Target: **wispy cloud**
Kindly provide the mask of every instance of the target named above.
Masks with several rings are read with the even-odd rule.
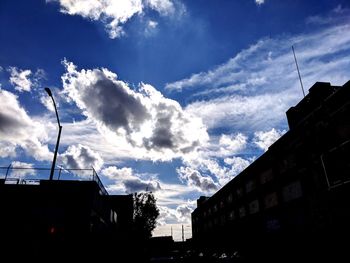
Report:
[[[192,103],[186,106],[186,111],[201,118],[209,129],[225,127],[237,130],[249,130],[253,132],[278,127],[286,128],[285,111],[303,97],[298,82],[298,77],[295,66],[291,46],[294,45],[297,55],[303,81],[305,87],[310,87],[317,81],[330,82],[334,85],[342,85],[349,79],[350,61],[350,24],[343,23],[316,30],[311,33],[292,36],[282,36],[275,38],[264,38],[248,48],[242,51],[225,63],[205,72],[196,73],[189,77],[166,85],[167,91],[180,92],[185,89],[192,92]]]
[[[10,78],[10,82],[15,88],[17,90],[21,92],[24,91],[30,91],[33,84],[29,77],[32,73],[31,70],[22,70],[18,69],[15,67],[11,67],[10,66],[9,71],[11,75]]]
[[[29,69],[23,70],[16,67],[10,67],[7,69],[10,74],[10,78],[9,79],[10,83],[14,86],[15,90],[22,92],[24,91],[29,92],[34,88],[38,87],[42,79],[46,78],[46,74],[44,70],[42,69],[37,69],[33,75],[32,71]]]
[[[297,53],[303,77],[305,78],[306,86],[311,86],[315,81],[326,80],[331,80],[336,83],[343,82],[344,77],[340,78],[339,76],[346,75],[349,58],[350,48],[349,24],[343,24],[328,27],[316,32],[300,35],[275,38],[266,38],[259,41],[247,49],[242,51],[227,62],[209,71],[194,74],[188,78],[165,85],[168,90],[179,91],[183,89],[190,88],[202,90],[210,90],[214,93],[218,91],[222,91],[229,92],[231,87],[233,92],[246,94],[254,91],[258,92],[277,91],[296,85],[295,81],[296,75],[291,46],[293,45],[297,48]]]

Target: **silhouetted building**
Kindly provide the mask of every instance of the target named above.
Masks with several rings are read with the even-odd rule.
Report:
[[[24,250],[34,252],[49,250],[63,253],[69,251],[77,252],[82,251],[87,255],[98,250],[102,252],[106,249],[115,246],[115,250],[121,249],[117,245],[126,241],[132,231],[133,209],[133,195],[118,196],[108,195],[100,181],[46,180],[40,180],[32,181],[10,184],[8,179],[0,179],[0,235],[1,243],[5,244],[3,248],[18,248],[22,251]]]
[[[198,248],[209,250],[232,250],[239,249],[245,251],[253,257],[260,257],[264,255],[284,257],[284,259],[307,252],[308,256],[332,256],[336,255],[349,256],[342,252],[342,238],[348,238],[350,231],[350,175],[350,81],[341,87],[319,82],[310,88],[308,95],[286,112],[290,129],[260,157],[221,189],[208,199],[201,197],[198,202],[198,206],[192,214],[192,222],[193,240]]]

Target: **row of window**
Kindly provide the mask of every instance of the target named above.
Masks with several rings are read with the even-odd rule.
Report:
[[[262,209],[268,209],[277,206],[279,203],[279,198],[277,192],[270,192],[264,196],[262,200],[256,199],[229,211],[225,214],[220,216],[220,220],[216,215],[213,220],[208,220],[208,222],[214,221],[211,223],[217,226],[217,224],[226,222],[226,217],[228,221],[238,218],[242,218],[249,214],[253,214],[257,213]],[[295,181],[281,188],[281,196],[283,202],[287,202],[298,198],[302,196],[302,189],[300,181]],[[205,220],[209,215],[210,217],[212,209],[214,212],[218,211],[219,204],[215,204],[213,207],[206,210],[200,215],[193,218],[194,223],[200,221],[202,216]],[[220,201],[220,208],[223,203],[224,202]],[[230,200],[230,196],[233,194],[230,194],[227,199]]]

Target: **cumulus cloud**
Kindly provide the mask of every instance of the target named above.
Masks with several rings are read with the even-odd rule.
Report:
[[[229,174],[231,174],[231,176],[233,176],[237,175],[250,165],[250,163],[254,160],[249,160],[239,157],[235,156],[230,158],[225,158],[224,161],[226,164],[231,166]]]
[[[108,32],[110,38],[114,39],[120,37],[125,34],[123,26],[126,23],[134,16],[139,15],[143,15],[147,9],[153,10],[164,16],[171,15],[175,12],[175,4],[170,0],[117,0],[119,1],[111,0],[57,0],[61,7],[61,12],[70,15],[78,15],[90,20],[96,21],[100,21],[105,24],[106,31]]]
[[[229,135],[225,134],[221,135],[219,142],[220,148],[219,154],[223,156],[232,155],[236,153],[245,148],[245,147],[247,143],[247,136],[246,136],[241,133],[238,133],[234,135]]]
[[[28,116],[27,112],[20,105],[18,101],[17,96],[10,92],[0,89],[0,143],[6,147],[1,149],[1,157],[15,156],[17,147],[24,149],[27,154],[40,161],[48,160],[52,160],[52,154],[45,143],[48,140],[44,125]]]
[[[150,158],[154,160],[168,160],[182,155],[195,150],[200,144],[205,143],[208,138],[205,126],[202,123],[201,119],[185,111],[181,108],[180,104],[173,100],[166,98],[158,91],[150,85],[141,83],[138,91],[134,91],[124,82],[117,79],[117,75],[104,68],[102,69],[84,70],[78,71],[73,63],[64,61],[67,71],[62,77],[64,92],[70,101],[74,101],[87,117],[95,122],[100,128],[113,136],[124,139],[137,150],[144,152],[144,158]]]
[[[89,169],[93,167],[96,171],[99,171],[103,164],[103,161],[99,154],[95,152],[88,147],[80,144],[76,145],[73,145],[69,146],[67,150],[62,154],[60,156],[60,161],[64,164],[64,168],[71,169]]]
[[[15,157],[16,155],[16,145],[11,142],[7,141],[1,141],[0,139],[0,156],[1,158],[10,157]]]
[[[190,167],[185,167],[181,166],[180,168],[177,168],[177,173],[179,174],[179,178],[188,184],[188,185],[196,187],[200,190],[204,192],[212,192],[218,189],[218,185],[214,182],[212,178],[208,176],[202,176],[200,172]]]
[[[191,214],[195,207],[195,202],[187,201],[184,200],[182,204],[179,205],[174,208],[172,208],[164,206],[159,206],[160,212],[160,213],[159,217],[157,221],[159,225],[171,224],[180,223],[187,224],[191,222]]]
[[[237,175],[243,170],[250,165],[251,162],[254,161],[254,157],[244,158],[234,155],[234,154],[226,156],[222,155],[217,156],[209,155],[210,153],[206,152],[206,149],[201,149],[203,150],[195,155],[189,156],[183,160],[184,166],[177,169],[180,179],[186,182],[191,186],[200,186],[202,181],[202,177],[206,178],[213,182],[217,189],[223,186]],[[202,187],[202,191],[204,191],[205,187]],[[207,176],[203,176],[204,173]],[[203,182],[207,183],[208,181]]]
[[[133,179],[125,180],[123,183],[125,187],[126,191],[126,193],[131,193],[143,191],[149,191],[154,192],[160,189],[161,189],[160,184],[159,182],[153,181],[145,182],[138,178]]]
[[[154,192],[158,191],[162,189],[160,181],[154,176],[150,176],[150,178],[144,178],[148,175],[135,173],[132,168],[128,167],[119,168],[115,166],[110,166],[103,169],[100,174],[114,181],[109,187],[109,190],[113,192],[119,192],[130,193],[146,191],[150,191]]]
[[[21,92],[23,91],[27,91],[27,92],[31,91],[32,86],[33,84],[31,80],[30,79],[30,75],[32,74],[31,70],[27,69],[28,70],[22,70],[15,67],[11,67],[9,68],[10,76],[10,82],[15,88],[17,90]]]
[[[191,212],[195,209],[196,205],[196,201],[190,201],[182,200],[183,203],[174,207],[159,206],[160,214],[157,220],[158,224],[156,228],[153,232],[153,236],[159,236],[172,235],[175,241],[182,241],[182,227],[183,229],[185,239],[192,237],[191,228]]]
[[[177,214],[178,214],[180,219],[183,219],[180,221],[190,221],[192,211],[194,210],[193,206],[191,206],[188,204],[180,204],[176,209]]]
[[[270,129],[272,130],[266,131],[259,131],[254,133],[254,138],[253,140],[256,145],[261,149],[265,151],[267,151],[270,145],[271,145],[281,137],[286,131],[284,130],[277,130],[274,128]]]

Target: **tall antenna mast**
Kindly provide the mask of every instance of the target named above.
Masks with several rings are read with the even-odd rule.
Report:
[[[292,49],[294,57],[297,70],[301,86],[304,97],[305,97],[305,94],[302,81],[298,65],[297,60],[294,49],[293,45],[292,44]]]
[[[173,237],[173,230],[171,225],[171,237]]]

